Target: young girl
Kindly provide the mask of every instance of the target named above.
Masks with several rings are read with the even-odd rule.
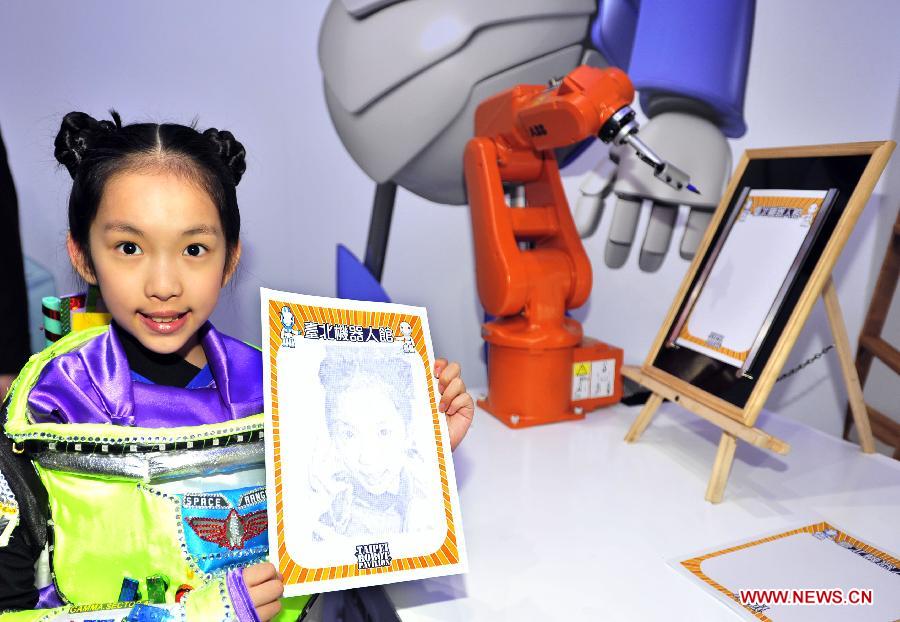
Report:
[[[121,603],[145,598],[188,620],[268,620],[280,612],[281,580],[267,558],[262,430],[263,393],[260,351],[216,331],[209,321],[221,289],[233,275],[241,254],[240,225],[235,189],[245,169],[245,149],[229,132],[170,124],[134,124],[123,127],[116,113],[110,123],[76,111],[65,116],[56,143],[56,157],[72,175],[67,246],[74,269],[90,284],[96,284],[113,321],[110,326],[70,334],[31,359],[14,384],[5,403],[5,433],[0,442],[0,610],[19,611],[9,619],[71,619],[82,605],[92,605],[91,619],[158,619],[162,612]],[[465,436],[474,408],[456,366],[440,359],[435,366],[453,447]],[[280,615],[296,618],[302,603],[286,604]],[[111,611],[96,610],[104,602]]]

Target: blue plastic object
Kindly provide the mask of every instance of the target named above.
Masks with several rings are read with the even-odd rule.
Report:
[[[627,72],[632,52],[637,24],[639,5],[638,0],[600,0],[597,15],[592,25],[591,32],[592,41],[610,65],[618,67]]]
[[[392,302],[380,283],[371,273],[356,257],[352,252],[340,243],[337,247],[337,298],[377,302]]]
[[[647,109],[648,100],[659,94],[674,94],[698,100],[710,106],[717,113],[719,127],[726,136],[733,138],[741,137],[746,131],[743,109],[756,0],[732,0],[716,2],[705,0],[641,0],[636,18],[628,9],[635,4],[626,0],[602,0],[591,33],[593,43],[612,62],[627,71],[640,95],[642,108]],[[634,35],[629,54],[628,34],[633,28]]]
[[[120,593],[118,599],[119,602],[131,602],[140,599],[139,586],[139,581],[129,577],[124,577],[120,590]]]
[[[144,604],[136,604],[125,619],[128,622],[166,622],[175,618],[168,610],[163,608]]]

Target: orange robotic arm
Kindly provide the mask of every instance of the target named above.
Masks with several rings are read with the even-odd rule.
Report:
[[[626,75],[618,69],[603,70],[582,66],[572,71],[556,88],[520,85],[493,97],[480,104],[475,117],[475,138],[468,144],[465,155],[465,171],[475,239],[479,294],[486,310],[493,315],[506,316],[529,310],[529,290],[541,281],[533,265],[529,275],[528,267],[534,259],[561,268],[552,278],[565,282],[564,309],[578,307],[586,301],[591,289],[591,268],[573,223],[561,184],[553,149],[573,144],[598,133],[614,114],[632,101],[635,92]],[[510,209],[506,202],[504,184],[525,185],[526,208]],[[520,242],[530,243],[533,252],[520,252]]]
[[[499,319],[485,324],[482,333],[488,344],[488,397],[481,405],[513,427],[581,417],[586,410],[619,400],[622,382],[614,372],[609,375],[608,389],[600,399],[590,391],[579,393],[573,382],[573,364],[579,361],[610,361],[615,371],[621,366],[622,351],[591,340],[583,341],[580,323],[566,316],[566,310],[583,305],[591,292],[592,268],[575,228],[561,182],[553,149],[570,145],[597,134],[607,142],[634,132],[633,113],[628,107],[635,94],[627,75],[616,69],[599,69],[581,66],[550,88],[522,84],[484,101],[475,112],[475,137],[467,145],[464,164],[474,237],[478,290],[484,309]],[[505,197],[509,186],[524,186],[525,207],[510,207]]]

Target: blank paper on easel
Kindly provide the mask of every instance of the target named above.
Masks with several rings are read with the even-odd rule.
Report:
[[[716,257],[712,268],[687,319],[676,339],[677,344],[737,367],[745,364],[785,281],[789,278],[796,259],[822,210],[828,191],[770,190],[751,190],[740,209],[740,213]]]

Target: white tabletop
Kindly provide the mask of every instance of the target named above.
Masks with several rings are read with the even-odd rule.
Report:
[[[864,455],[857,446],[770,413],[762,413],[757,425],[791,444],[791,453],[782,457],[740,442],[722,504],[706,503],[704,495],[720,434],[718,429],[669,402],[664,404],[638,444],[627,444],[622,440],[640,408],[617,406],[590,413],[585,420],[512,431],[484,411],[479,411],[468,435],[454,455],[470,569],[467,575],[394,584],[386,589],[404,621],[433,620],[735,620],[735,614],[669,566],[668,561],[768,533],[825,520],[895,556],[900,549],[900,463],[881,455]]]

